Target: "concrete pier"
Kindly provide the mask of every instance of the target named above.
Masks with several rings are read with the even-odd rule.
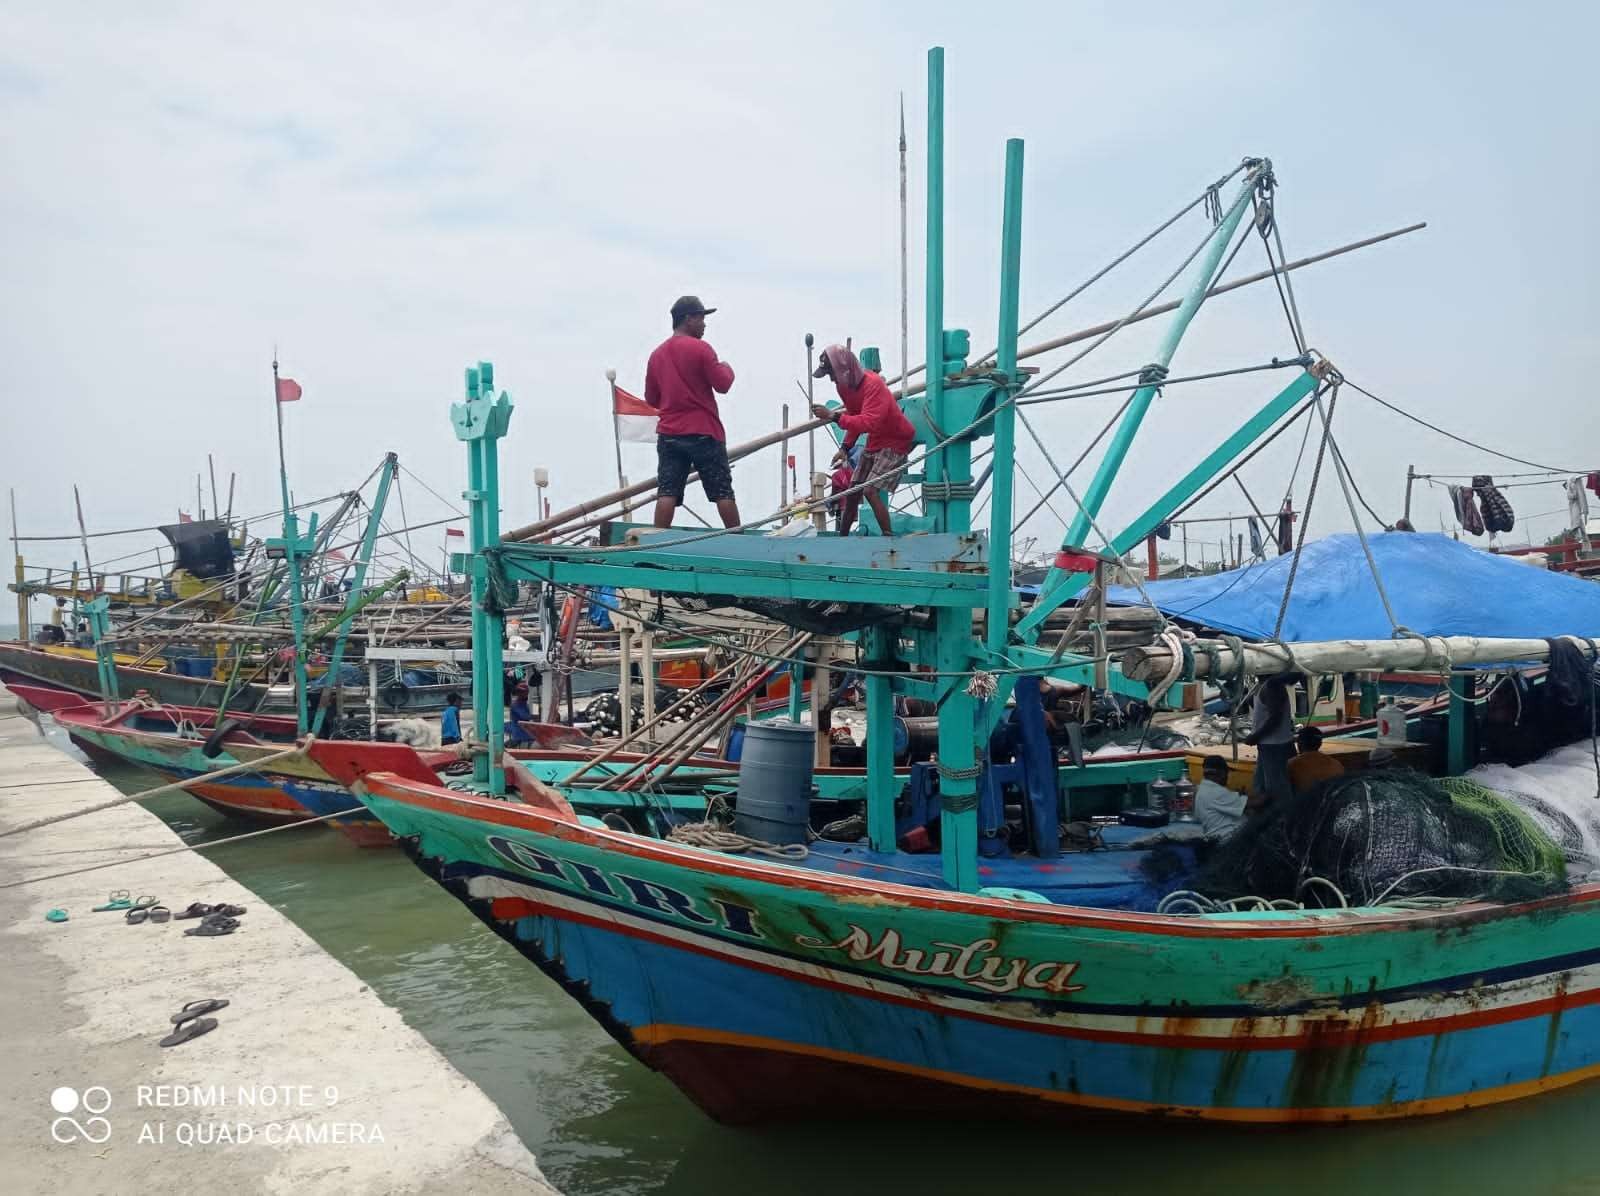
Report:
[[[498,1108],[422,1037],[298,928],[198,853],[191,852],[20,886],[16,882],[181,845],[160,819],[133,803],[0,841],[0,928],[0,1123],[7,1130],[0,1156],[6,1190],[71,1194],[138,1191],[554,1193]],[[47,742],[0,687],[0,830],[117,797],[114,788]],[[184,936],[198,921],[129,925],[121,912],[90,912],[114,889],[153,895],[177,913],[193,901],[246,906],[238,932],[214,938]],[[185,1002],[206,997],[227,998],[215,1031],[173,1048],[157,1046]],[[69,912],[64,924],[45,920],[53,907]]]

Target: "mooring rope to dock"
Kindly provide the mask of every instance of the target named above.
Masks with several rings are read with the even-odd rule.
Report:
[[[348,809],[311,817],[215,840],[183,845],[125,860],[116,860],[61,872],[9,882],[0,885],[0,889],[8,889],[45,881],[60,879],[110,868],[134,864],[186,852],[206,850],[290,829],[296,829],[361,812],[366,808],[358,804]]]
[[[0,831],[0,838],[12,836],[171,792],[185,790],[191,786],[228,776],[259,770],[262,766],[292,757],[302,757],[315,739],[308,738],[306,742],[255,760],[229,766],[203,774],[81,809],[50,816]]]

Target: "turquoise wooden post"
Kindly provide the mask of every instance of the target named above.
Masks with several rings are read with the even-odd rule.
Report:
[[[925,343],[926,399],[936,425],[945,427],[943,352],[943,124],[944,102],[944,48],[936,46],[928,51],[928,102],[925,273]],[[936,484],[946,481],[944,454],[939,452],[928,455],[924,465],[925,482]]]
[[[971,611],[941,607],[935,614],[935,669],[947,675],[942,684],[948,687],[939,725],[942,872],[947,883],[964,892],[978,888],[974,703],[961,676],[972,664]],[[946,342],[943,305],[943,173],[944,57],[942,47],[934,47],[928,57],[928,98],[927,251],[925,291],[925,323],[928,403],[936,425],[949,431],[951,420],[945,382]],[[950,488],[971,485],[969,439],[930,453],[925,466],[926,485],[937,497],[927,505],[939,531],[964,532],[970,530],[971,497],[958,497]]]
[[[1016,408],[1008,402],[1016,383],[1021,253],[1021,232],[1024,143],[1019,139],[1009,139],[1006,148],[1005,181],[1002,238],[1000,306],[996,364],[998,372],[1006,378],[1006,389],[995,396],[999,406],[993,422],[993,455],[989,555],[989,584],[986,625],[986,644],[992,654],[1001,652],[1007,643],[1012,589],[1010,542],[1013,513],[1013,475]]]
[[[1271,167],[1264,158],[1248,171],[1227,213],[1212,234],[1199,267],[1151,363],[1165,373],[1189,325],[1204,300],[1220,262],[1245,211],[1258,181]],[[1090,521],[1097,516],[1160,384],[1154,379],[1136,391],[1107,451],[1083,496],[1083,504],[1063,539],[1063,548],[1071,549],[1083,546],[1090,531]],[[1029,627],[1042,620],[1049,611],[1041,609],[1044,599],[1066,578],[1066,572],[1053,567],[1041,586],[1040,601],[1024,623]]]
[[[896,850],[895,809],[899,786],[894,770],[893,699],[892,678],[870,671],[865,680],[867,727],[867,815],[869,845],[873,851],[890,852]],[[894,654],[896,636],[880,626],[864,629],[861,637],[865,667],[875,670],[885,669]]]
[[[397,454],[388,453],[381,469],[378,486],[351,579],[351,588],[345,607],[346,618],[341,624],[324,679],[322,694],[311,729],[312,736],[320,735],[330,706],[337,701],[340,672],[352,624],[350,617],[364,602],[364,584],[375,547],[389,490],[398,469]]]
[[[805,668],[803,664],[796,662],[789,666],[790,687],[787,712],[789,720],[795,723],[801,723],[805,707],[803,691],[803,683]]]
[[[1475,717],[1476,674],[1469,672],[1451,673],[1449,680],[1447,766],[1448,775],[1461,775],[1476,765],[1477,731]]]
[[[473,702],[478,748],[474,756],[474,780],[495,797],[505,793],[505,778],[501,762],[504,736],[503,651],[503,618],[490,574],[490,563],[484,551],[499,549],[498,440],[506,434],[514,405],[507,393],[493,398],[493,364],[482,362],[466,371],[466,402],[451,405],[451,420],[457,439],[467,442],[469,481],[463,496],[468,503],[471,554]]]
[[[109,630],[109,598],[103,594],[82,605],[82,610],[88,620],[95,647],[98,679],[103,703],[114,713],[120,700],[115,665],[113,646],[108,642]]]

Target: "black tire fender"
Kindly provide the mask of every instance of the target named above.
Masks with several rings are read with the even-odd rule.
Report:
[[[243,729],[244,724],[241,720],[229,718],[222,721],[215,727],[207,737],[201,749],[202,755],[209,759],[214,759],[222,752],[225,739],[235,731]]]

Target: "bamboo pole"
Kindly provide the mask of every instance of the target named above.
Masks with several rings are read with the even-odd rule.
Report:
[[[80,541],[84,555],[85,570],[88,580],[88,587],[92,598],[95,589],[94,576],[90,556],[85,523],[78,486],[74,484],[73,488],[76,513],[80,536]]]
[[[1449,665],[1530,663],[1548,660],[1550,652],[1547,640],[1452,636],[1374,640],[1349,639],[1293,643],[1283,646],[1271,643],[1243,643],[1244,670],[1247,675],[1272,675],[1298,671],[1316,675],[1383,670],[1437,670]],[[1142,683],[1163,677],[1173,664],[1172,652],[1163,643],[1135,648],[1123,653],[1119,659],[1124,675]],[[1231,676],[1239,667],[1238,654],[1223,641],[1199,641],[1193,647],[1195,677]],[[1565,637],[1581,645],[1595,645],[1597,638]]]
[[[23,644],[30,641],[29,615],[30,611],[29,598],[24,589],[26,578],[25,564],[20,551],[15,490],[11,487],[9,492],[12,528],[14,532],[12,536],[18,616],[18,638]]]
[[[735,659],[671,702],[651,721],[625,732],[619,740],[589,760],[564,780],[563,784],[570,784],[599,765],[612,758],[631,743],[643,737],[656,725],[670,717],[679,707],[696,695],[719,683],[740,667],[742,662]],[[763,649],[782,632],[769,632],[756,646],[758,650]],[[631,706],[631,695],[624,689],[621,693],[626,694],[624,712]],[[624,656],[623,667],[628,668],[631,651]]]

